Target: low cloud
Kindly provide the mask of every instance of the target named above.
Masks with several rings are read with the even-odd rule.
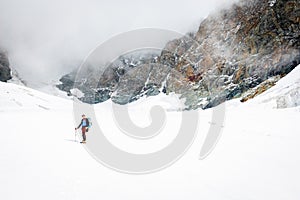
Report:
[[[60,76],[73,70],[88,54],[92,50],[99,44],[116,34],[139,28],[149,27],[167,29],[173,30],[181,33],[185,33],[189,31],[196,31],[202,19],[217,8],[220,8],[229,2],[225,0],[187,0],[183,1],[165,0],[154,0],[150,1],[142,0],[73,0],[26,0],[22,1],[16,0],[0,0],[0,48],[4,49],[8,52],[11,64],[28,83],[49,82],[53,80],[58,80]]]

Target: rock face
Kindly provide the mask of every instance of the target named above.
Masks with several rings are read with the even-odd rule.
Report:
[[[299,66],[286,76],[276,83],[276,85],[263,94],[258,98],[255,99],[251,102],[254,102],[259,104],[263,104],[267,103],[266,106],[279,109],[284,108],[288,108],[300,106],[300,64]],[[253,92],[248,93],[250,94],[254,94],[255,90],[254,89]],[[256,88],[256,91],[259,91],[259,88]]]
[[[296,67],[300,61],[300,8],[299,1],[290,0],[279,0],[275,1],[261,0],[245,0],[233,5],[230,9],[213,14],[203,21],[194,37],[192,42],[185,37],[168,43],[161,56],[161,62],[174,68],[182,73],[185,77],[196,85],[201,97],[206,96],[208,104],[201,106],[205,108],[216,106],[226,100],[241,96],[246,91],[257,86],[266,80],[275,76],[284,76]],[[193,103],[197,106],[197,101]]]
[[[114,92],[118,89],[119,93],[123,95],[127,95],[128,100],[123,102],[122,103],[121,99],[126,99],[126,97],[123,98],[119,97],[114,98],[118,103],[123,104],[128,103],[132,101],[130,96],[136,95],[137,91],[133,94],[124,94],[125,91],[121,84],[126,82],[125,77],[129,77],[134,80],[130,80],[131,86],[128,81],[124,87],[127,87],[127,92],[131,91],[135,91],[135,89],[130,87],[136,87],[139,82],[139,78],[142,79],[142,77],[135,77],[128,75],[129,71],[132,75],[140,66],[153,64],[157,63],[157,59],[160,52],[152,52],[145,51],[141,52],[132,52],[121,56],[113,62],[103,71],[101,67],[88,66],[84,70],[77,74],[77,70],[73,71],[73,72],[62,77],[60,80],[63,83],[57,86],[61,90],[68,92],[69,96],[71,94],[70,90],[74,87],[80,90],[84,93],[84,97],[80,98],[81,101],[88,103],[97,103],[105,101],[111,98]],[[146,71],[138,73],[141,75],[147,76]]]
[[[125,104],[135,100],[144,95],[155,95],[161,92],[169,93],[174,92],[180,94],[184,98],[187,109],[210,108],[230,99],[244,96],[243,101],[253,97],[274,85],[278,79],[286,75],[300,63],[300,4],[298,0],[243,0],[226,9],[211,15],[202,22],[197,32],[169,42],[158,57],[154,56],[146,61],[136,62],[132,65],[127,63],[117,67],[113,64],[102,74],[93,72],[93,76],[98,75],[99,85],[92,87],[81,81],[82,91],[89,97],[81,98],[84,102],[94,103],[101,102],[110,98],[116,103]],[[67,90],[72,87],[72,77],[68,75],[62,78],[62,89]],[[257,89],[254,95],[242,95]]]
[[[240,101],[243,102],[245,102],[261,94],[272,87],[276,85],[276,82],[280,80],[280,76],[276,76],[271,78],[263,82],[256,87],[252,89],[250,89],[244,94],[243,95]]]
[[[8,58],[5,53],[0,51],[0,81],[5,82],[11,79],[12,78],[11,75],[11,70],[9,66],[9,62]]]

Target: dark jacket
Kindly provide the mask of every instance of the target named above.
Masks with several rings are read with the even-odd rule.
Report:
[[[79,126],[82,126],[83,122],[83,120],[86,120],[86,125],[83,127],[89,127],[89,120],[86,118],[85,118],[81,120],[81,122],[77,128],[77,129],[81,127]]]

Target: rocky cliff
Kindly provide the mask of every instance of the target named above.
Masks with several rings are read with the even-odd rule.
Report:
[[[0,81],[5,82],[12,78],[11,75],[11,70],[9,66],[9,61],[7,56],[5,52],[0,51]]]
[[[245,101],[270,88],[280,79],[296,67],[300,62],[300,4],[298,0],[242,0],[229,8],[212,14],[202,22],[197,32],[169,42],[158,57],[153,57],[130,67],[128,63],[121,66],[112,65],[102,74],[92,73],[91,77],[98,76],[99,85],[93,88],[83,82],[80,89],[90,93],[81,100],[91,103],[97,103],[111,98],[115,103],[125,104],[135,100],[144,95],[155,95],[161,92],[169,93],[174,92],[180,94],[184,98],[187,109],[204,108],[210,108],[230,99],[240,97]],[[64,83],[58,87],[67,91],[75,84],[72,76],[67,75],[60,80]]]

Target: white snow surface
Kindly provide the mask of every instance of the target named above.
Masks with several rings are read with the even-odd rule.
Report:
[[[267,103],[264,105],[269,106],[275,108],[288,108],[300,106],[300,67],[298,66],[290,73],[285,77],[280,80],[276,85],[277,86],[273,87],[261,95],[260,98],[256,98],[252,100],[252,101],[257,104],[263,103]]]
[[[291,91],[299,90],[300,66],[277,83],[278,84],[265,93],[248,102],[243,104],[237,99],[226,103],[226,118],[221,138],[212,153],[204,160],[198,159],[201,147],[211,122],[212,109],[198,111],[200,118],[199,122],[198,135],[192,146],[182,158],[170,167],[156,173],[144,175],[132,175],[124,174],[111,170],[99,163],[85,150],[84,146],[74,140],[74,128],[80,121],[74,122],[71,100],[52,96],[12,83],[0,83],[0,119],[1,123],[0,168],[1,175],[0,184],[1,199],[9,200],[28,199],[74,200],[78,199],[133,200],[197,200],[201,199],[210,200],[300,200],[300,155],[300,107],[292,103],[282,109],[277,109],[277,99],[286,96]],[[162,135],[140,144],[134,139],[127,138],[118,129],[111,115],[111,100],[94,106],[97,113],[97,119],[93,119],[93,123],[99,122],[109,140],[121,149],[134,152],[150,152],[163,147],[170,141],[178,129],[180,112],[174,111],[174,106],[183,104],[176,97],[159,96],[142,99],[129,105],[131,119],[141,126],[149,123],[148,113],[151,106],[158,104],[165,108],[168,121]],[[95,134],[92,129],[87,135],[88,140],[90,134]]]

